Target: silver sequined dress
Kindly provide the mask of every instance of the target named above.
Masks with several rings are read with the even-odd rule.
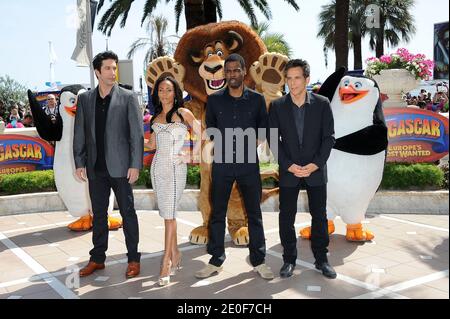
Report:
[[[156,151],[151,166],[151,180],[153,188],[155,192],[160,216],[165,219],[172,219],[176,218],[177,207],[184,190],[186,184],[187,166],[185,163],[175,164],[174,156],[179,154],[182,150],[187,132],[187,127],[184,123],[178,122],[164,124],[162,123],[153,123],[152,128],[155,134],[156,142]]]

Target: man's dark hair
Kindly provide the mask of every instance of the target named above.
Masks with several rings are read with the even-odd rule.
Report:
[[[26,114],[24,117],[24,119],[29,118],[33,119],[32,115],[30,114]]]
[[[303,72],[305,78],[308,78],[310,75],[310,67],[309,63],[305,60],[299,59],[293,59],[288,62],[285,67],[285,74],[286,76],[287,72],[289,69],[298,67],[302,68]]]
[[[243,71],[246,68],[245,63],[245,62],[244,58],[240,55],[236,53],[234,53],[230,55],[226,58],[224,65],[225,65],[230,62],[239,62]]]
[[[102,52],[96,55],[93,60],[93,66],[95,70],[101,71],[102,62],[105,60],[112,59],[116,62],[117,65],[118,61],[118,57],[114,52],[110,51],[104,51],[106,52]]]

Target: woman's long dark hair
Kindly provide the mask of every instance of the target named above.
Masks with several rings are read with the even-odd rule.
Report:
[[[174,87],[175,95],[174,104],[171,110],[167,113],[166,118],[166,123],[173,123],[172,118],[174,113],[178,115],[184,123],[183,118],[178,109],[184,106],[183,94],[179,84],[172,76],[160,76],[154,86],[152,94],[152,102],[155,107],[155,113],[152,117],[150,123],[150,128],[158,115],[162,113],[163,109],[162,104],[160,101],[158,94],[160,84],[164,81],[168,81],[172,83]]]

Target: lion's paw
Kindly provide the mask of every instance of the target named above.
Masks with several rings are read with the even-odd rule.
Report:
[[[160,57],[152,61],[147,68],[146,81],[149,87],[153,88],[158,78],[162,76],[172,76],[179,84],[183,91],[183,82],[185,74],[185,68],[181,64],[177,62],[171,57],[166,56],[164,57]]]
[[[258,61],[254,62],[250,69],[250,73],[256,84],[262,89],[262,93],[265,94],[270,92],[271,96],[275,94],[281,96],[281,88],[284,84],[284,69],[288,61],[288,57],[278,53],[265,53],[260,57]]]

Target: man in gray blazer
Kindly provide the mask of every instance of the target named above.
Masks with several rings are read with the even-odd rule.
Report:
[[[110,193],[112,188],[116,196],[123,222],[123,226],[128,254],[128,267],[126,273],[127,279],[137,276],[140,271],[140,255],[138,251],[139,233],[138,222],[134,206],[134,200],[131,185],[137,180],[143,161],[143,118],[139,107],[137,98],[133,93],[118,86],[116,82],[116,73],[118,58],[115,53],[108,51],[97,54],[93,61],[93,65],[99,84],[96,88],[84,93],[79,96],[75,121],[73,149],[77,177],[83,181],[89,180],[89,192],[92,204],[93,216],[93,241],[94,247],[90,252],[91,257],[87,266],[80,270],[80,277],[88,276],[98,269],[103,269],[108,245],[108,234],[107,211]]]

